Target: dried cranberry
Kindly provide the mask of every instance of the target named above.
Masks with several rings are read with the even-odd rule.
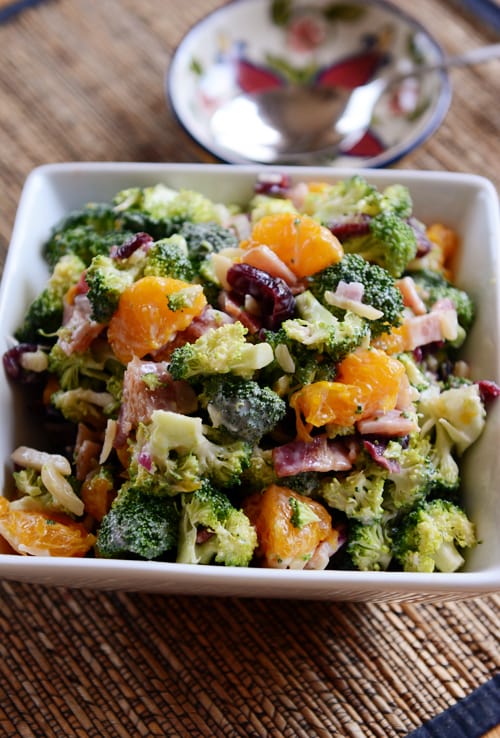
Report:
[[[489,380],[481,380],[477,382],[477,383],[482,401],[485,402],[489,400],[497,398],[500,394],[500,386],[494,382]]]
[[[407,221],[408,224],[412,229],[415,235],[417,243],[417,256],[422,256],[428,253],[432,247],[432,243],[426,233],[425,226],[414,217],[410,217]]]
[[[259,176],[254,187],[254,189],[257,194],[263,194],[274,197],[281,198],[286,198],[291,185],[291,181],[289,176],[284,174],[271,173],[267,173]]]
[[[237,263],[230,268],[227,274],[227,280],[233,291],[241,296],[250,295],[257,301],[261,309],[264,327],[275,330],[280,326],[283,321],[293,316],[295,308],[295,299],[289,287],[282,279],[273,277],[266,272],[244,263]]]
[[[341,242],[352,237],[367,235],[370,231],[370,226],[371,216],[364,214],[357,214],[359,215],[346,216],[342,216],[328,224],[329,229]]]
[[[5,371],[9,379],[18,383],[27,384],[31,384],[39,382],[43,373],[26,370],[22,365],[21,360],[22,355],[29,352],[33,352],[37,351],[39,347],[34,344],[21,343],[6,351],[3,355],[3,363]]]
[[[138,249],[144,245],[153,241],[152,237],[148,234],[143,232],[138,232],[119,246],[115,247],[111,252],[111,256],[116,259],[127,259]]]

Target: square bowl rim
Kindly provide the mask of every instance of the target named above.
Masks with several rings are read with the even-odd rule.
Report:
[[[370,600],[383,599],[468,597],[500,590],[500,562],[483,570],[448,574],[437,572],[430,574],[395,572],[369,572],[334,570],[314,571],[280,570],[251,568],[243,569],[161,562],[91,559],[71,559],[1,554],[0,559],[0,576],[9,579],[103,589],[128,589],[192,594],[203,593],[221,595]],[[411,187],[412,182],[448,183],[471,188],[484,194],[492,228],[500,234],[500,218],[496,190],[491,181],[480,175],[467,173],[402,169],[386,170],[342,167],[334,170],[323,167],[263,167],[259,165],[239,165],[194,163],[104,162],[62,162],[45,164],[34,168],[27,176],[20,197],[0,286],[0,315],[4,310],[5,275],[9,276],[17,244],[24,236],[27,216],[37,189],[45,183],[76,176],[82,178],[145,175],[194,174],[199,173],[243,177],[252,177],[270,170],[311,178],[320,174],[334,181],[358,173],[376,183],[400,182]]]

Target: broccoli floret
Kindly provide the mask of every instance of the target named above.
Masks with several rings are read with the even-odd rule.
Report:
[[[245,378],[251,378],[255,371],[269,364],[273,359],[273,354],[271,346],[264,342],[256,344],[249,343],[246,339],[247,330],[240,322],[236,321],[207,331],[193,343],[187,343],[172,352],[169,369],[174,379],[190,379],[201,375],[222,374],[232,373]]]
[[[358,254],[372,264],[376,264],[384,268],[395,278],[401,277],[409,262],[415,257],[417,250],[417,241],[414,231],[410,225],[392,211],[383,211],[369,221],[369,234],[350,237],[343,241],[342,245],[345,253]]]
[[[242,440],[232,438],[216,433],[209,435],[210,431],[209,427],[203,425],[200,417],[191,417],[168,411],[158,410],[153,412],[147,431],[149,437],[147,447],[154,463],[160,471],[169,470],[169,463],[172,459],[177,466],[189,463],[195,490],[205,476],[219,487],[229,487],[239,485],[243,471],[249,466],[253,446]]]
[[[268,366],[261,370],[261,378],[281,396],[289,394],[294,388],[320,380],[332,381],[336,373],[334,361],[329,361],[325,355],[321,355],[310,347],[290,337],[282,326],[278,331],[265,331],[264,336],[267,343],[272,347],[274,359]]]
[[[174,312],[180,310],[193,309],[203,290],[202,286],[198,284],[188,284],[188,285],[172,294],[167,297],[168,305],[169,309]]]
[[[23,323],[14,334],[17,340],[23,343],[37,343],[40,339],[40,335],[50,339],[61,325],[63,316],[64,297],[69,289],[78,282],[85,267],[84,263],[75,254],[67,254],[59,259],[44,289],[31,304],[25,315]]]
[[[212,221],[219,222],[226,209],[222,206],[213,202],[199,192],[185,189],[176,190],[160,183],[153,186],[143,188],[135,187],[123,190],[116,194],[113,200],[114,208],[122,223],[141,223],[140,230],[144,230],[156,239],[169,236],[178,231],[184,222],[188,221],[196,223]],[[152,226],[155,233],[150,229],[141,227],[148,223]]]
[[[82,209],[71,212],[54,226],[50,236],[43,248],[43,255],[50,266],[54,267],[63,255],[74,252],[87,266],[95,255],[99,253],[107,254],[114,243],[120,243],[132,234],[120,233],[120,227],[112,206],[107,203],[89,204]]]
[[[48,371],[58,379],[58,390],[51,395],[50,402],[68,421],[76,423],[82,422],[101,429],[109,417],[116,417],[120,407],[123,384],[124,367],[116,359],[106,343],[95,342],[91,349],[84,352],[74,352],[68,355],[58,342],[52,347],[48,356]]]
[[[264,449],[259,446],[254,446],[249,461],[249,465],[243,472],[241,479],[241,484],[247,493],[261,491],[274,483],[278,483],[278,479],[274,469],[272,458],[272,449]]]
[[[175,498],[146,493],[139,487],[127,483],[122,486],[109,511],[102,519],[98,533],[96,546],[99,556],[104,558],[127,557],[134,557],[151,560],[169,555],[173,558],[177,546],[180,515],[179,503]]]
[[[202,478],[199,461],[193,453],[171,449],[160,459],[153,459],[150,448],[149,441],[151,433],[151,427],[139,423],[135,441],[129,445],[130,461],[128,471],[131,481],[142,489],[150,493],[174,496],[183,493],[189,493],[199,488]]]
[[[135,279],[134,271],[119,267],[117,261],[105,255],[99,255],[93,258],[86,272],[85,280],[89,288],[87,294],[92,309],[91,318],[100,323],[108,323],[118,307],[120,296],[124,291]]]
[[[100,202],[94,203],[90,202],[80,209],[72,211],[62,218],[56,226],[53,231],[63,231],[67,229],[82,226],[89,226],[96,232],[100,234],[105,234],[115,229],[117,224],[116,219],[116,215],[112,204],[105,202]]]
[[[363,571],[386,571],[392,559],[392,540],[385,521],[378,520],[369,524],[355,523],[350,527],[348,538],[347,551],[351,558],[352,562],[357,569]]]
[[[296,528],[300,529],[313,522],[319,522],[320,518],[316,514],[310,505],[307,504],[300,499],[294,496],[290,496],[289,502],[292,512],[290,520],[291,524]]]
[[[365,178],[358,174],[330,185],[307,192],[303,207],[304,211],[327,225],[343,216],[356,215],[375,216],[382,212],[392,212],[402,218],[410,217],[413,207],[412,200],[408,188],[400,184],[392,184],[380,192],[374,185],[369,184]]]
[[[279,198],[274,196],[259,193],[252,198],[249,205],[249,215],[251,223],[255,223],[263,217],[277,213],[288,212],[298,212],[292,201],[287,198]]]
[[[92,389],[96,391],[106,391],[112,393],[118,403],[121,398],[121,393],[124,371],[123,365],[118,362],[106,344],[98,344],[84,352],[74,352],[68,355],[62,348],[58,342],[51,348],[48,358],[48,371],[57,376],[60,388],[64,390],[71,390],[79,388]]]
[[[171,236],[177,234],[184,222],[184,218],[156,218],[149,214],[138,210],[126,210],[120,213],[119,220],[121,229],[129,233],[136,233],[140,232],[147,233],[155,242]]]
[[[429,437],[431,445],[430,456],[434,469],[434,484],[452,492],[458,488],[460,480],[458,463],[455,456],[460,457],[480,436],[484,428],[486,420],[486,412],[477,384],[466,384],[452,388],[440,392],[438,386],[434,385],[420,395],[417,406],[422,437]]]
[[[213,306],[217,306],[219,303],[219,296],[223,288],[214,261],[210,255],[197,267],[196,282],[202,285],[203,290],[208,303]]]
[[[223,429],[233,436],[239,437],[252,444],[256,444],[282,420],[287,410],[287,405],[276,393],[267,386],[261,387],[257,382],[236,377],[220,376],[210,378],[205,384],[202,399],[207,410],[211,421],[214,427]]]
[[[451,300],[457,311],[457,318],[459,323],[465,331],[469,330],[473,323],[475,315],[475,305],[471,296],[466,292],[451,284],[444,276],[439,273],[428,269],[415,271],[410,273],[416,285],[420,296],[427,308],[430,309],[434,303],[441,299],[447,298]]]
[[[144,269],[144,276],[152,276],[169,277],[182,280],[190,283],[194,277],[194,270],[188,254],[188,249],[186,241],[179,233],[172,236],[155,242],[148,251],[146,263]]]
[[[286,477],[286,486],[290,489],[306,497],[316,497],[323,481],[323,477],[322,473],[313,471],[305,471]],[[281,482],[274,480],[278,484]]]
[[[387,505],[398,511],[407,510],[426,498],[432,490],[435,483],[435,470],[431,460],[431,445],[427,437],[422,437],[419,433],[412,433],[409,437],[407,446],[403,448],[398,442],[389,442],[385,455],[391,458],[394,463],[387,476],[386,492],[389,500]]]
[[[300,317],[286,320],[282,324],[282,328],[288,337],[320,353],[326,353],[334,363],[338,362],[357,348],[368,334],[369,325],[366,320],[352,312],[346,311],[341,321],[336,317],[314,297],[311,291],[307,290],[296,297],[296,308]]]
[[[367,459],[365,464],[344,475],[328,479],[320,486],[318,493],[330,507],[344,512],[349,519],[355,520],[367,525],[381,519],[383,515],[383,498],[384,488],[387,471],[382,467]]]
[[[177,562],[192,564],[208,564],[213,562],[230,566],[249,566],[258,542],[256,532],[245,513],[234,506],[226,495],[206,481],[192,494],[182,496],[182,507]]]
[[[13,472],[13,476],[16,488],[22,496],[24,505],[26,504],[25,499],[29,498],[31,504],[35,505],[37,508],[45,510],[54,510],[61,509],[43,483],[40,471],[33,468],[25,468],[18,471]]]
[[[155,217],[174,218],[180,218],[194,223],[198,223],[219,220],[219,212],[217,206],[200,192],[188,189],[172,190],[160,184],[152,187],[145,188],[143,192],[143,209]]]
[[[186,239],[189,257],[195,271],[198,272],[205,261],[212,253],[216,253],[228,248],[236,248],[240,245],[238,239],[233,231],[224,227],[217,222],[185,222],[180,231],[180,235]]]
[[[409,218],[413,210],[413,202],[409,191],[407,187],[399,183],[395,183],[385,188],[382,192],[379,203],[381,213],[387,211],[391,211],[401,218]]]
[[[330,293],[334,295],[340,283],[356,283],[361,284],[363,288],[362,303],[379,311],[383,315],[369,320],[370,331],[373,337],[385,332],[390,332],[391,328],[401,324],[403,309],[403,299],[400,291],[396,286],[395,281],[388,271],[377,265],[371,264],[358,254],[345,254],[338,264],[332,265],[312,276],[309,287],[314,296],[321,302],[329,304],[329,308],[341,321],[345,314],[345,309],[335,306],[331,300]],[[330,297],[330,304],[326,301]]]
[[[402,363],[405,368],[406,374],[410,385],[420,392],[428,389],[432,381],[432,379],[426,371],[425,367],[418,362],[413,352],[402,352],[397,355],[397,359]]]
[[[121,245],[134,236],[133,231],[115,231],[105,234],[96,233],[91,226],[80,226],[62,232],[54,237],[53,241],[48,244],[46,251],[46,257],[52,267],[63,255],[74,253],[88,266],[94,257],[100,254],[107,255],[111,252],[112,247]]]
[[[48,343],[54,340],[54,334],[61,325],[63,313],[63,300],[49,289],[44,289],[35,299],[31,304],[26,313],[22,324],[15,332],[15,338],[21,343],[26,343],[33,344],[39,342],[41,335]]]
[[[75,424],[82,423],[95,428],[104,428],[107,418],[117,414],[117,405],[115,397],[111,393],[104,391],[100,392],[80,387],[72,390],[59,390],[52,394],[50,400],[53,407],[60,411],[65,419]]]
[[[380,210],[380,195],[375,186],[369,184],[363,176],[355,175],[351,177],[328,186],[308,192],[302,207],[303,211],[327,225],[332,221],[343,215],[358,214],[376,215]]]
[[[441,499],[435,499],[421,504],[404,518],[394,536],[393,550],[395,557],[405,571],[420,572],[432,572],[436,569],[442,572],[454,572],[463,565],[464,559],[460,549],[466,549],[475,546],[477,542],[474,526],[462,509],[452,502]]]
[[[155,241],[169,237],[178,231],[186,219],[182,217],[169,217],[165,215],[165,203],[175,197],[176,191],[159,184],[158,186],[149,188],[132,187],[118,192],[113,199],[113,204],[122,229],[148,233]]]

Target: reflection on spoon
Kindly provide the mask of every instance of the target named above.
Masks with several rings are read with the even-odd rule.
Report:
[[[449,57],[440,62],[422,65],[409,71],[375,79],[352,90],[331,87],[293,86],[270,89],[259,93],[241,94],[220,107],[213,115],[210,124],[214,140],[224,148],[231,151],[248,160],[266,164],[304,162],[319,155],[335,156],[340,148],[347,150],[356,144],[363,136],[369,127],[375,106],[384,92],[394,85],[406,79],[454,67],[474,65],[500,56],[500,43],[475,49],[457,56]]]

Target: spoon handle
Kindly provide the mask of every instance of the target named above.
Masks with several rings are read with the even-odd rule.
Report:
[[[447,69],[451,67],[460,67],[471,66],[482,63],[496,58],[500,58],[500,43],[497,43],[476,48],[459,54],[446,57],[440,61],[435,63],[423,64],[405,72],[397,73],[386,80],[390,85],[408,78],[420,76],[433,71],[439,71]]]
[[[442,65],[443,67],[452,66],[458,67],[472,65],[482,63],[500,57],[500,43],[479,47],[454,56],[450,56],[444,59]]]

